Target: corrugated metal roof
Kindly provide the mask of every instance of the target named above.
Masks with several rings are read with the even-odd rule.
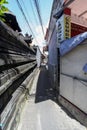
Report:
[[[87,39],[87,32],[80,34],[76,36],[64,41],[64,42],[61,43],[60,48],[60,55],[62,56],[69,52],[73,49],[78,45],[82,43],[83,41]]]

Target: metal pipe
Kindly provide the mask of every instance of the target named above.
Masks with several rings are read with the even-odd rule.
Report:
[[[67,74],[65,73],[61,73],[61,74],[74,79],[79,80],[85,82],[87,82],[87,80],[76,76]]]

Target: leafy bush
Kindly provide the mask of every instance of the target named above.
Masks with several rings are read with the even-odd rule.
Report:
[[[0,20],[1,20],[5,21],[4,20],[2,16],[5,14],[3,13],[8,11],[8,8],[4,6],[4,4],[8,4],[7,0],[0,0]]]

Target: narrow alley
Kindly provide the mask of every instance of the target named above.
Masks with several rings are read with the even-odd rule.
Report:
[[[48,72],[49,71],[45,69],[47,68],[41,68],[40,73],[41,74],[37,74],[33,83],[32,90],[31,88],[30,95],[27,100],[24,107],[21,117],[19,125],[18,130],[86,130],[86,128],[81,124],[77,121],[71,115],[66,113],[63,108],[56,103],[56,95],[55,91],[51,86],[49,82]]]
[[[87,130],[87,0],[0,0],[0,130]]]

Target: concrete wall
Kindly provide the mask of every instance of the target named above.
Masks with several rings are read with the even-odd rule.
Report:
[[[36,59],[37,63],[37,67],[40,67],[41,63],[41,52],[38,46],[37,48]]]
[[[9,101],[12,97],[12,95],[22,82],[23,82],[33,69],[31,68],[36,67],[36,58],[35,53],[32,48],[28,47],[27,43],[22,39],[19,37],[18,33],[14,31],[9,27],[7,25],[0,21],[0,115],[4,109]]]
[[[60,84],[60,95],[61,95],[69,101],[76,106],[81,110],[87,114],[87,100],[86,102],[87,96],[87,82],[84,82],[80,80],[73,78],[76,77],[77,77],[84,80],[84,79],[87,80],[87,75],[85,74],[84,73],[82,69],[83,69],[83,67],[87,62],[87,44],[82,44],[80,45],[70,52],[62,57],[61,58],[61,67]]]
[[[49,43],[49,52],[48,63],[48,68],[49,66],[48,70],[49,68],[49,73],[50,79],[52,86],[56,87],[57,81],[57,42],[56,31],[54,28],[52,35],[52,36]]]

